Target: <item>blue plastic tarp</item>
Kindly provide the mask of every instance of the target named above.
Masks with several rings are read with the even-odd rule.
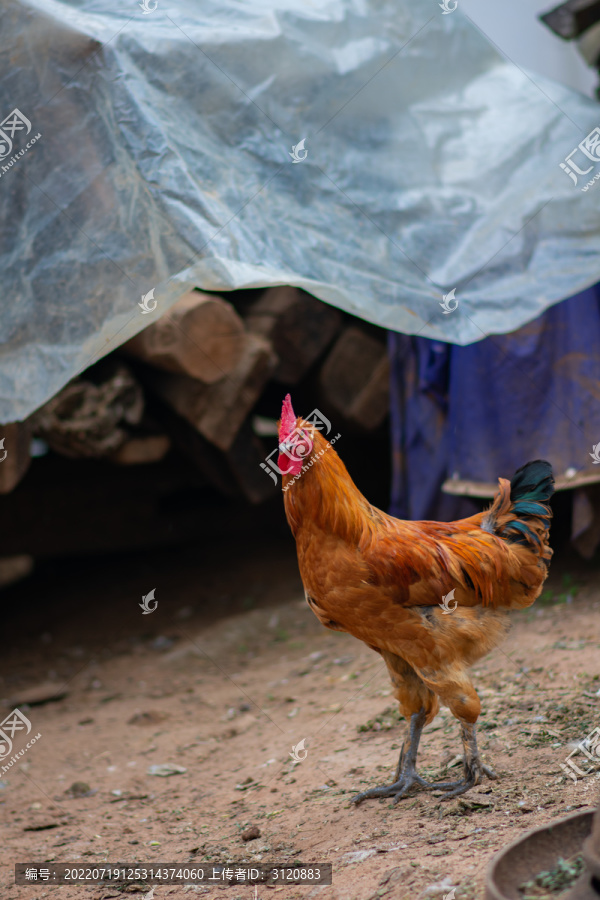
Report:
[[[2,315],[0,319],[0,421],[24,418],[82,370],[163,314],[191,285],[219,291],[284,283],[301,286],[325,301],[385,327],[461,344],[518,328],[557,301],[597,281],[600,276],[600,187],[582,190],[600,166],[594,135],[600,120],[598,104],[568,89],[528,75],[501,55],[459,9],[445,15],[437,0],[155,0],[115,4],[114,0],[6,0],[0,32],[0,270],[2,274]],[[439,305],[453,288],[460,305],[450,314]],[[137,304],[152,289],[156,308],[147,315]],[[559,167],[568,158],[584,176]]]

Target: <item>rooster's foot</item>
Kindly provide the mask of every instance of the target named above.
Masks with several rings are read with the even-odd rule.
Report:
[[[411,715],[410,730],[401,752],[393,783],[373,788],[360,793],[352,798],[352,802],[356,805],[367,799],[386,798],[393,798],[394,805],[405,796],[413,785],[429,790],[445,792],[441,800],[447,800],[462,794],[483,781],[484,776],[494,780],[498,778],[495,772],[481,761],[477,746],[475,724],[461,721],[462,739],[464,750],[464,777],[461,781],[447,782],[427,782],[416,772],[416,759],[419,740],[425,719],[423,710],[417,714]]]
[[[433,790],[441,790],[446,792],[444,796],[440,799],[445,801],[464,793],[476,785],[482,782],[484,775],[495,781],[498,777],[494,771],[480,762],[479,766],[466,769],[464,779],[456,782],[442,782],[432,783],[428,786]]]
[[[367,799],[384,798],[393,798],[394,805],[405,796],[414,784],[427,787],[428,783],[422,778],[418,774],[413,767],[406,766],[403,771],[399,779],[393,783],[388,785],[384,785],[363,791],[352,798],[352,802],[356,805]]]
[[[442,800],[447,800],[464,793],[474,786],[482,782],[485,776],[492,780],[496,780],[499,776],[481,761],[477,746],[475,725],[462,722],[462,738],[464,749],[464,777],[462,781],[437,783],[431,784],[432,788],[447,791]]]
[[[393,784],[384,785],[363,791],[352,798],[352,802],[357,805],[366,799],[379,798],[393,798],[394,805],[405,796],[413,785],[428,787],[428,783],[416,772],[416,759],[421,732],[426,720],[425,712],[423,708],[419,713],[415,713],[411,717],[408,736],[405,740],[398,763]]]

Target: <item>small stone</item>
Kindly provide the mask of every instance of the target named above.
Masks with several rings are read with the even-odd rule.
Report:
[[[131,725],[148,726],[158,725],[168,718],[168,714],[163,712],[156,711],[152,711],[141,712],[137,712],[128,720],[127,724]]]
[[[350,864],[359,863],[364,861],[377,853],[377,849],[365,850],[351,851],[344,854],[343,861],[346,864]]]
[[[160,651],[170,649],[175,643],[174,639],[168,637],[163,635],[160,635],[153,640],[150,645],[152,649]]]
[[[173,764],[156,764],[158,765],[153,765],[148,768],[147,773],[149,775],[162,777],[166,777],[177,774],[182,774],[187,772],[187,768]]]
[[[64,793],[71,799],[92,796],[96,791],[90,788],[89,784],[82,782],[74,782]]]
[[[422,896],[427,898],[434,897],[441,897],[452,889],[454,886],[450,877],[446,877],[440,882],[429,885],[422,891]]]
[[[242,831],[241,837],[244,842],[246,842],[257,839],[261,836],[261,832],[257,825],[252,825],[243,832]]]

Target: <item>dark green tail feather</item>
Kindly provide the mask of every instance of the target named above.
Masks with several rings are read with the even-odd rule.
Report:
[[[527,463],[516,471],[511,481],[511,498],[513,502],[520,500],[531,500],[543,502],[548,502],[554,493],[554,481],[551,464],[544,460],[536,460]]]
[[[544,527],[545,531],[549,531],[552,512],[547,504],[554,493],[554,480],[551,466],[546,460],[535,460],[524,465],[516,472],[511,481],[511,500],[514,504],[512,508],[515,518],[504,527],[500,536],[512,543],[528,544],[539,551],[541,547],[539,538],[530,528],[527,520],[533,518]]]

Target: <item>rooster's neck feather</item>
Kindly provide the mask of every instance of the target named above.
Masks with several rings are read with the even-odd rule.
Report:
[[[295,482],[291,477],[284,477],[284,501],[287,518],[294,536],[307,519],[326,533],[335,533],[347,540],[358,538],[374,510],[352,480],[344,464],[334,449],[319,433],[315,432],[312,456],[306,463],[306,469]]]

